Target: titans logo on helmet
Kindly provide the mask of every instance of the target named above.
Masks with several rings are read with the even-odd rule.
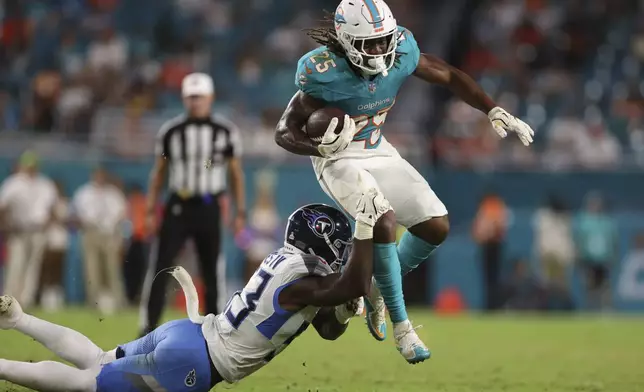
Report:
[[[302,215],[306,220],[309,227],[314,233],[317,237],[323,238],[326,236],[331,236],[335,230],[335,222],[325,214],[321,214],[315,211],[308,209],[302,209]]]

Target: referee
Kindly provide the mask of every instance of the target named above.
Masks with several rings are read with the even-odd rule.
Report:
[[[193,73],[185,77],[182,83],[182,91],[185,113],[163,124],[157,136],[154,166],[150,174],[149,191],[146,204],[148,225],[151,230],[155,230],[155,208],[168,171],[169,196],[166,203],[156,242],[152,247],[141,300],[141,333],[146,334],[158,325],[165,302],[165,293],[168,274],[159,272],[173,265],[174,260],[188,238],[193,238],[197,251],[201,273],[206,289],[206,312],[216,314],[223,309],[219,301],[225,301],[225,261],[220,257],[221,217],[219,196],[226,191],[227,173],[230,178],[236,209],[234,224],[236,233],[244,228],[245,220],[244,177],[240,161],[241,147],[237,128],[230,122],[212,115],[211,108],[214,97],[214,85],[211,77],[202,73]]]

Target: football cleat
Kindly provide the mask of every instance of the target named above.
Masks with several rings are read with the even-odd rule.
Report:
[[[368,297],[365,297],[366,320],[369,331],[374,338],[379,341],[384,341],[386,338],[386,331],[387,327],[386,322],[385,303],[376,284],[375,279],[372,279],[371,290]]]
[[[11,329],[15,327],[17,323],[24,314],[22,309],[17,300],[13,297],[6,295],[2,295],[4,296],[0,296],[0,329],[6,330]]]
[[[410,321],[407,320],[394,326],[394,335],[396,346],[398,350],[408,363],[415,364],[422,362],[430,358],[431,354],[428,349],[418,336],[415,330],[421,327],[413,327]]]

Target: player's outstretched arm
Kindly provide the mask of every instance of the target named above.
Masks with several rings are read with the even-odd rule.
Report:
[[[320,157],[321,155],[318,148],[304,132],[303,130],[310,115],[317,110],[324,107],[324,102],[309,96],[302,91],[298,91],[292,98],[284,112],[276,128],[275,137],[275,142],[281,147],[294,154]]]
[[[470,76],[458,69],[448,64],[440,58],[427,54],[421,53],[414,75],[427,82],[442,85],[449,89],[453,93],[471,106],[487,114],[497,105]]]
[[[280,296],[280,303],[296,306],[332,307],[344,304],[356,298],[364,296],[370,291],[371,277],[373,273],[373,243],[372,238],[358,240],[354,238],[352,251],[346,268],[342,274],[332,274],[325,277],[314,277],[303,279],[283,290]]]
[[[434,56],[422,53],[420,57],[414,75],[428,82],[443,85],[469,105],[487,114],[490,121],[495,131],[503,138],[510,132],[516,133],[523,144],[528,147],[533,141],[534,131],[525,123],[498,106],[494,102],[473,79],[465,73]]]

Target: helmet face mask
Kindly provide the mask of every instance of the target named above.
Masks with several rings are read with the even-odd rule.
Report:
[[[300,208],[293,212],[289,218],[285,233],[285,248],[292,252],[316,255],[323,259],[331,268],[334,272],[338,272],[348,259],[350,252],[352,236],[352,231],[348,218],[336,208],[322,204],[311,204]]]
[[[340,272],[341,268],[347,263],[349,255],[351,250],[352,244],[351,242],[346,242],[340,239],[336,239],[330,247],[332,251],[336,257],[334,261],[330,262],[325,259],[331,268],[335,272]]]
[[[385,76],[395,63],[395,53],[397,46],[397,23],[387,5],[382,0],[370,0],[358,1],[344,0],[337,8],[334,22],[338,40],[344,49],[349,61],[367,75],[376,75],[381,73]],[[373,51],[375,42],[379,50]]]

